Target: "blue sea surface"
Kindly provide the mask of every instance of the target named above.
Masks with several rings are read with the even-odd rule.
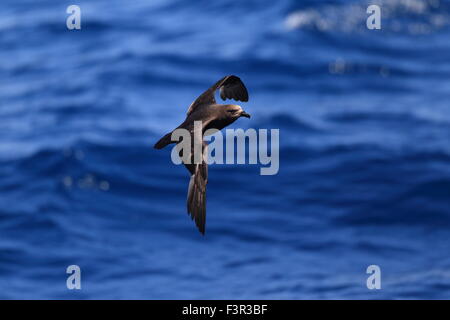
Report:
[[[89,0],[65,1],[1,0],[0,11],[0,299],[449,299],[450,291],[450,2],[442,0],[343,1],[248,0],[153,0],[149,1]],[[171,163],[170,148],[155,151],[152,144],[183,121],[190,102],[216,81],[229,73],[240,76],[249,89],[250,102],[240,104],[253,118],[237,120],[231,128],[280,129],[280,169],[278,175],[260,176],[260,165],[211,165],[209,169],[206,235],[202,237],[185,211],[189,175],[185,168]],[[382,30],[367,30],[367,6],[372,3],[381,5]],[[81,290],[66,289],[66,269],[70,265],[81,266]],[[66,29],[67,9],[72,3],[81,7],[81,30]],[[366,268],[377,264],[381,270],[381,290],[368,290]]]

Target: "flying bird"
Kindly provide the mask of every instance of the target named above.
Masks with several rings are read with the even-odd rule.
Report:
[[[250,115],[243,110],[239,105],[229,104],[218,104],[215,99],[215,92],[219,89],[221,100],[230,99],[244,102],[248,102],[248,92],[244,84],[238,76],[230,75],[221,79],[197,98],[188,108],[186,119],[175,130],[181,128],[188,130],[191,136],[192,146],[196,143],[202,145],[202,152],[201,163],[194,163],[194,147],[191,150],[189,163],[183,163],[191,175],[188,189],[187,200],[187,210],[200,232],[204,235],[205,231],[206,213],[206,186],[208,179],[208,165],[206,161],[207,151],[208,146],[203,139],[205,131],[209,129],[215,129],[220,130],[231,124],[239,118],[244,117],[250,118]],[[153,147],[160,150],[171,143],[180,142],[172,140],[172,130],[159,140]],[[194,134],[194,121],[202,121],[202,130],[201,134]]]

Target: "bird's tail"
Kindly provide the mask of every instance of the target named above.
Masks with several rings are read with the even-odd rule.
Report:
[[[170,132],[162,137],[154,146],[155,149],[161,149],[168,145],[169,144],[173,143],[172,142],[171,138],[172,132]]]

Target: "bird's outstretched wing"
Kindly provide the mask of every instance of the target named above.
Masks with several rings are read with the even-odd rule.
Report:
[[[248,102],[248,92],[244,84],[239,77],[233,75],[229,75],[216,82],[212,87],[207,90],[194,101],[190,106],[186,115],[190,115],[195,109],[197,107],[204,104],[215,104],[216,102],[214,95],[216,90],[220,88],[220,96],[222,100],[229,99],[233,99],[237,101]]]
[[[206,186],[208,178],[208,165],[206,161],[207,151],[207,145],[203,140],[202,147],[202,163],[196,164],[185,164],[186,168],[188,169],[191,174],[188,190],[187,201],[187,209],[188,213],[195,222],[197,227],[202,234],[206,233],[205,232],[206,216]]]

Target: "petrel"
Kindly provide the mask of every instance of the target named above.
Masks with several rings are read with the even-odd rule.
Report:
[[[207,144],[203,139],[205,131],[209,129],[213,129],[220,130],[229,125],[241,117],[251,118],[239,105],[229,104],[217,104],[215,97],[215,93],[219,88],[221,100],[230,99],[246,102],[248,101],[248,92],[244,84],[238,76],[230,75],[219,80],[210,88],[203,93],[192,103],[188,109],[186,118],[182,124],[174,130],[182,128],[188,130],[191,136],[192,146],[196,143],[202,146],[202,154],[201,161],[194,162],[194,148],[192,147],[190,155],[190,161],[183,162],[191,176],[188,189],[187,200],[187,210],[191,217],[195,222],[200,232],[204,235],[205,231],[206,211],[206,186],[208,179],[208,166],[206,161],[207,151]],[[172,131],[160,139],[154,146],[158,150],[172,143],[179,142],[172,139]],[[202,125],[202,129],[201,134],[194,134],[194,121],[201,121]]]

